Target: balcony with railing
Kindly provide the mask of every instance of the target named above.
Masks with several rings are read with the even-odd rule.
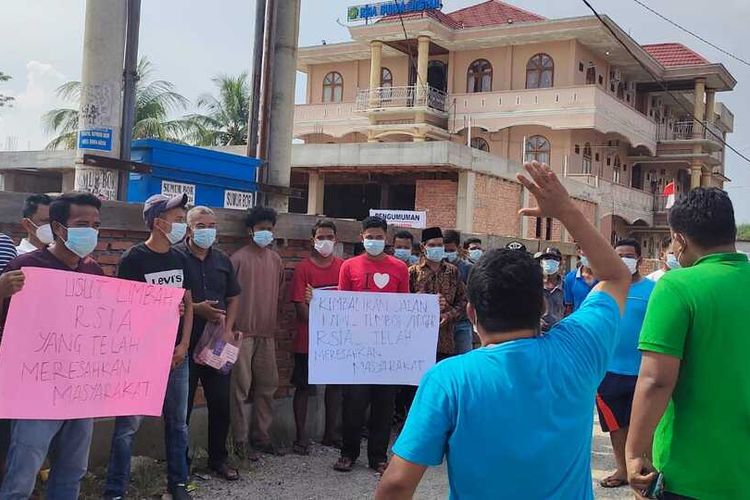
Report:
[[[295,106],[294,121],[294,136],[298,138],[313,134],[322,134],[337,137],[360,130],[368,124],[366,117],[359,116],[355,113],[356,107],[356,102],[341,102],[337,103],[303,104]]]
[[[492,92],[456,94],[451,95],[451,105],[455,106],[455,119],[449,120],[458,129],[463,128],[469,116],[475,126],[493,130],[498,130],[517,125],[541,125],[555,129],[579,129],[592,128],[604,133],[618,133],[627,138],[633,146],[644,146],[653,152],[656,148],[656,125],[651,119],[594,85],[572,87],[558,87],[543,89],[529,89]],[[451,130],[454,134],[459,130]]]
[[[437,89],[430,87],[421,87],[414,85],[396,87],[390,86],[359,90],[357,94],[356,107],[356,112],[368,112],[409,110],[415,108],[422,108],[440,114],[445,114],[446,108],[447,94]]]
[[[621,217],[631,224],[640,220],[652,226],[654,218],[654,196],[642,190],[621,184],[612,182],[590,174],[568,174],[567,178],[595,187],[602,197],[602,216],[611,214]]]
[[[709,141],[716,145],[722,145],[723,134],[717,126],[710,122],[703,122],[699,123],[692,120],[680,121],[669,124],[659,124],[657,136],[659,142],[688,141],[698,140]]]

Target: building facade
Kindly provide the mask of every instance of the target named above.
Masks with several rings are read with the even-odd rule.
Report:
[[[294,136],[292,185],[306,192],[306,199],[291,204],[292,210],[335,217],[360,218],[371,208],[427,210],[428,223],[469,232],[568,241],[560,225],[550,220],[522,220],[516,213],[531,201],[515,178],[524,160],[546,161],[556,170],[588,217],[610,238],[638,236],[651,256],[658,252],[658,241],[666,232],[665,185],[674,180],[678,196],[695,186],[721,186],[728,180],[724,174],[724,140],[733,128],[733,113],[716,99],[716,92],[731,91],[737,82],[722,64],[714,64],[683,45],[671,43],[641,46],[606,16],[603,24],[595,16],[550,20],[499,1],[491,0],[453,12],[432,10],[389,17],[349,28],[352,41],[301,48],[297,68],[307,75],[306,103],[296,106]]]

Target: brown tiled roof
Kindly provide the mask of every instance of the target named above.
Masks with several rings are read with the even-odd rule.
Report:
[[[500,25],[519,22],[534,22],[546,20],[541,16],[497,0],[489,0],[482,3],[464,8],[448,14],[451,18],[465,28],[479,27],[483,26]]]
[[[666,67],[696,65],[700,65],[710,63],[705,58],[689,48],[679,43],[660,43],[656,44],[650,44],[641,46],[661,64]]]
[[[430,11],[418,12],[412,12],[403,14],[400,16],[396,15],[386,16],[377,22],[398,22],[402,19],[405,20],[417,19],[427,17],[433,18],[442,24],[451,28],[457,29],[460,28],[460,24],[443,12],[438,10],[428,10]]]

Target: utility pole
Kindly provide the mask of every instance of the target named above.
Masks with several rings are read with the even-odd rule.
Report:
[[[263,47],[265,32],[266,8],[266,0],[256,0],[256,12],[254,42],[253,55],[251,99],[248,122],[247,157],[256,157],[257,153],[259,124],[258,124],[262,75],[263,57]]]
[[[136,87],[139,78],[137,72],[140,22],[141,0],[127,0],[127,25],[124,70],[123,113],[122,126],[122,137],[119,158],[124,161],[130,161],[136,106]],[[127,193],[129,178],[129,172],[124,170],[119,173],[119,185],[118,200],[127,201]]]
[[[77,153],[74,185],[76,190],[90,191],[103,199],[115,200],[118,193],[118,171],[85,165],[84,155],[94,154],[103,157],[118,159],[120,155],[123,71],[127,11],[127,3],[121,0],[87,0],[86,7]]]
[[[265,90],[270,96],[270,107],[263,116],[268,120],[268,178],[267,183],[282,190],[267,193],[267,204],[281,212],[288,212],[288,194],[280,194],[289,188],[291,175],[291,162],[294,108],[300,13],[300,0],[271,1],[274,6],[272,61],[270,66],[272,85]]]

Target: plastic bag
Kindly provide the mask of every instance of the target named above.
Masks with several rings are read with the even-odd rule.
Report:
[[[225,321],[223,317],[218,322],[207,322],[194,351],[193,358],[196,363],[211,367],[223,374],[229,373],[233,366],[237,360],[242,337],[240,333],[234,333],[230,339],[225,338]]]

